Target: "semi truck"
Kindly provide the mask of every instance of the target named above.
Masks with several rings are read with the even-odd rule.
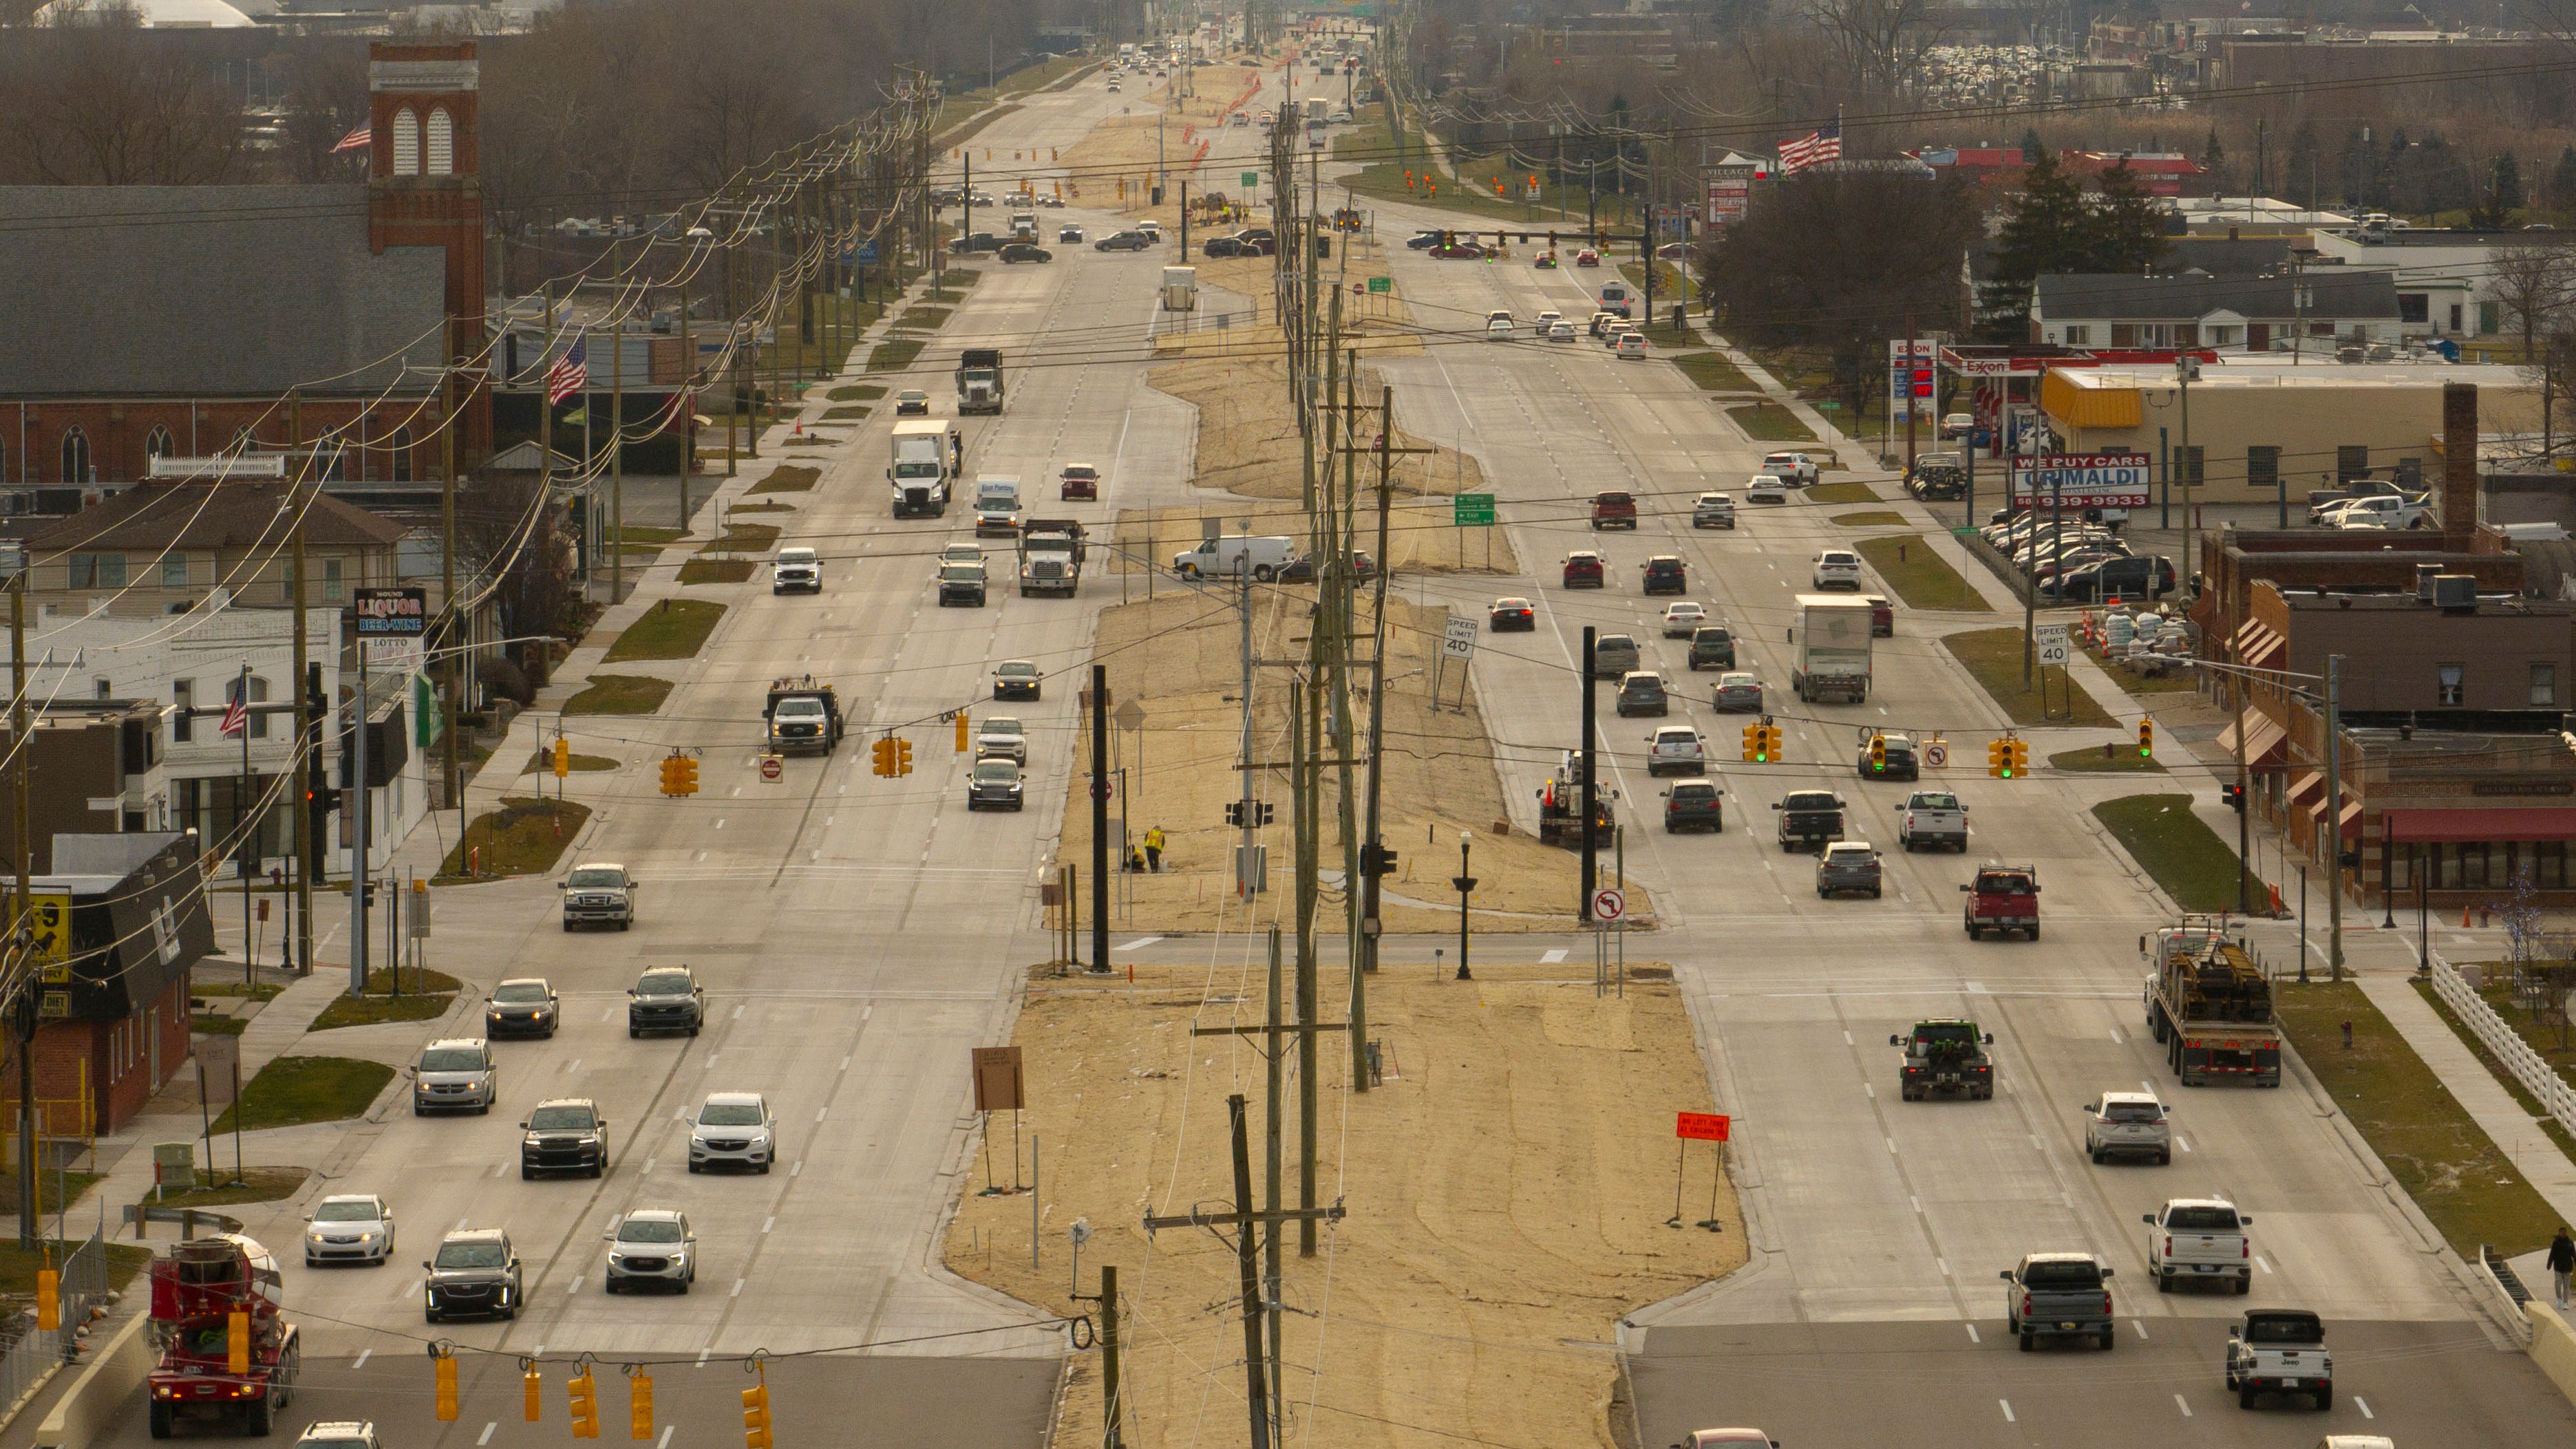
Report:
[[[2185,1087],[2198,1087],[2213,1078],[2249,1080],[2262,1087],[2279,1086],[2281,1041],[2267,975],[2246,948],[2242,935],[2229,936],[2227,916],[2186,915],[2178,926],[2159,929],[2140,938],[2140,951],[2153,968],[2142,985],[2146,1023],[2154,1040],[2165,1047],[2169,1066]]]
[[[1076,593],[1086,548],[1083,524],[1073,519],[1029,519],[1018,537],[1020,591],[1024,597],[1041,595],[1070,596]]]
[[[1793,628],[1791,641],[1796,650],[1791,679],[1797,696],[1804,702],[1838,701],[1858,704],[1867,701],[1871,685],[1872,606],[1864,598],[1811,594],[1797,594],[1798,623]]]
[[[954,481],[962,470],[962,434],[952,420],[917,418],[897,420],[893,428],[891,462],[886,474],[893,492],[893,517],[943,517]]]
[[[1000,350],[991,348],[967,348],[962,350],[955,376],[959,413],[964,414],[1000,414],[1004,407],[1003,358]]]
[[[236,1232],[178,1242],[150,1265],[150,1328],[157,1357],[149,1376],[149,1433],[154,1440],[170,1438],[179,1420],[230,1420],[251,1437],[267,1437],[276,1419],[293,1401],[302,1348],[297,1327],[283,1317],[282,1277],[275,1257],[257,1241]]]

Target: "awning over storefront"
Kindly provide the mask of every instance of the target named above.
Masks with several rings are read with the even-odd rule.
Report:
[[[2576,807],[2562,806],[2521,807],[2415,808],[2387,810],[2389,838],[2398,843],[2435,843],[2576,840]]]
[[[2322,791],[2324,778],[2321,772],[2310,772],[2299,778],[2291,789],[2288,798],[2290,805],[2294,807],[2307,806],[2311,798]]]
[[[2272,668],[2278,664],[2280,656],[2286,652],[2286,639],[2260,622],[2249,621],[2240,627],[2233,642],[2238,661],[2248,668]]]
[[[2358,836],[2365,807],[2363,802],[2357,800],[2345,804],[2339,824],[2339,834],[2350,837]]]
[[[2249,764],[2262,764],[2279,751],[2285,740],[2285,728],[2262,714],[2250,711],[2246,714],[2247,734],[2245,757]],[[2236,753],[2238,739],[2236,722],[2231,719],[2218,735],[2218,745],[2231,759]]]

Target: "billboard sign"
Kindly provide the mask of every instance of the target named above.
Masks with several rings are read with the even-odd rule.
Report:
[[[2152,458],[2143,453],[2103,453],[2079,455],[2045,455],[2032,459],[2016,459],[2010,478],[2014,506],[2061,506],[2065,508],[2143,508],[2149,504]]]

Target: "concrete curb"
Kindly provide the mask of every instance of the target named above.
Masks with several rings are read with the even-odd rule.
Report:
[[[112,1336],[63,1395],[36,1431],[35,1442],[41,1449],[83,1449],[99,1436],[146,1380],[153,1362],[145,1315],[137,1314]]]

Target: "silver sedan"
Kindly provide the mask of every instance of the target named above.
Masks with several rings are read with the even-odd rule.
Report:
[[[1739,671],[1721,673],[1713,688],[1712,707],[1720,712],[1746,712],[1759,713],[1763,707],[1763,686],[1757,674]]]

